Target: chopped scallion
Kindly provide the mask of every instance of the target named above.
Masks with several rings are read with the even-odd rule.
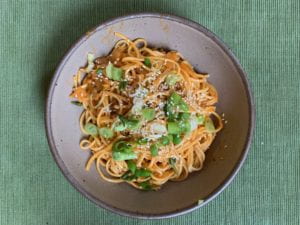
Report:
[[[158,146],[156,144],[152,144],[150,147],[151,155],[153,156],[157,156],[158,154]]]
[[[98,129],[100,136],[101,136],[107,139],[112,138],[114,136],[114,132],[109,128],[105,127],[101,128],[99,128],[99,131]]]
[[[148,182],[150,181],[145,181],[139,184],[139,185],[142,189],[143,190],[148,191],[152,190],[152,187],[150,183]]]
[[[151,108],[143,108],[145,109],[141,109],[143,110],[141,111],[144,118],[149,121],[149,120],[153,120],[155,117],[155,110]]]
[[[136,169],[135,174],[137,177],[149,177],[151,175],[151,171],[148,170],[144,168],[140,168],[142,169]]]
[[[160,143],[165,146],[166,145],[170,144],[170,140],[168,136],[162,136],[160,139]]]
[[[133,152],[113,152],[113,159],[117,161],[125,160],[136,159],[137,157],[137,155]]]
[[[85,132],[89,134],[89,135],[93,135],[94,136],[98,135],[98,130],[97,126],[91,123],[86,123],[88,124],[85,124],[84,128]]]
[[[125,90],[128,83],[128,81],[120,81],[119,86],[119,90]]]
[[[137,168],[135,163],[131,160],[129,160],[128,162],[127,160],[127,165],[129,170],[130,170],[132,174],[135,174]]]
[[[173,86],[182,79],[181,78],[178,74],[170,74],[167,76],[165,81],[168,86]]]
[[[181,129],[180,125],[176,122],[168,122],[167,125],[167,129],[169,134],[179,134],[181,133]]]
[[[208,132],[212,133],[215,132],[215,127],[213,122],[208,116],[205,120],[205,128]]]
[[[144,60],[144,62],[145,66],[149,67],[150,69],[152,65],[151,62],[150,58],[146,57]]]
[[[201,115],[197,116],[197,121],[199,125],[202,125],[204,123],[205,119],[204,115]]]
[[[179,134],[174,134],[173,137],[173,142],[175,145],[180,144],[182,140]]]
[[[107,77],[113,80],[118,81],[122,81],[123,73],[124,72],[121,68],[115,67],[110,61],[106,68],[106,73]]]
[[[139,145],[143,145],[148,143],[148,140],[145,138],[139,138],[137,141],[138,146]]]

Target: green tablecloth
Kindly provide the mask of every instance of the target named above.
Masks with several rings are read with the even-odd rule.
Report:
[[[300,224],[300,131],[299,104],[300,86],[300,0],[284,0],[250,1],[232,0],[228,1],[194,0],[135,1],[115,0],[17,0],[0,0],[0,66],[1,70],[0,109],[0,138],[1,143],[0,162],[0,224],[6,225],[79,224],[187,224],[223,225],[232,224],[293,225]],[[155,11],[171,13],[189,18],[202,24],[214,32],[228,44],[236,54],[245,69],[252,84],[257,110],[257,121],[256,132],[249,156],[243,168],[232,184],[216,199],[203,208],[187,215],[171,219],[151,221],[132,219],[119,216],[99,208],[79,194],[64,178],[51,157],[45,135],[44,124],[44,114],[45,97],[50,79],[58,63],[67,49],[88,29],[111,17],[138,11]]]

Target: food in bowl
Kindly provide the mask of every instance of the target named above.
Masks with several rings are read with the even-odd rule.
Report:
[[[83,112],[80,117],[80,129],[86,136],[80,143],[80,148],[91,151],[91,156],[86,165],[86,170],[89,170],[94,162],[99,175],[106,181],[116,183],[126,182],[136,188],[144,190],[156,190],[169,180],[176,181],[184,180],[191,172],[201,170],[205,159],[205,153],[209,148],[216,135],[223,127],[222,119],[215,110],[218,97],[216,89],[207,80],[209,74],[202,74],[195,71],[190,63],[185,60],[179,52],[149,47],[145,39],[141,38],[131,40],[122,34],[114,33],[121,39],[117,42],[109,55],[96,58],[89,52],[87,66],[79,69],[74,78],[74,85],[70,97],[77,99],[73,103],[83,107]]]

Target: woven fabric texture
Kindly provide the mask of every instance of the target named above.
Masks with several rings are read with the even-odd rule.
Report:
[[[204,224],[209,225],[300,225],[300,116],[300,0],[251,0],[247,1],[231,0],[101,0],[0,0],[0,66],[1,70],[0,107],[0,224],[11,225],[70,225],[110,224],[117,225],[141,224],[180,225]],[[206,206],[187,215],[165,220],[141,220],[122,217],[97,207],[76,191],[65,179],[52,159],[45,135],[44,120],[45,98],[50,80],[57,65],[68,48],[86,31],[105,20],[123,14],[142,11],[165,12],[189,18],[205,26],[219,36],[233,51],[245,69],[252,85],[257,111],[257,121],[254,138],[248,158],[242,169],[232,184],[218,197]]]

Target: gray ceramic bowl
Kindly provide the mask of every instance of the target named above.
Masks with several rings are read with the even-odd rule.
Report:
[[[46,126],[48,139],[53,156],[59,167],[67,179],[79,192],[99,206],[123,215],[141,218],[165,218],[187,213],[204,205],[216,197],[230,183],[241,167],[246,157],[253,131],[254,123],[254,108],[250,90],[246,75],[237,60],[226,45],[212,33],[202,26],[196,23],[180,17],[161,14],[144,13],[121,17],[105,22],[83,36],[70,50],[63,59],[55,73],[49,92],[46,113]],[[210,76],[209,81],[217,88],[219,95],[219,101],[217,108],[219,113],[224,113],[228,122],[225,127],[217,136],[211,147],[206,154],[207,157],[203,171],[192,173],[187,180],[180,182],[169,182],[160,190],[156,192],[145,192],[137,190],[126,184],[112,184],[100,179],[94,167],[87,173],[84,168],[89,156],[88,152],[82,151],[79,147],[79,142],[82,136],[79,127],[79,116],[81,112],[80,108],[70,104],[69,94],[72,87],[72,77],[80,67],[85,65],[87,53],[92,52],[98,56],[107,54],[112,48],[117,39],[113,35],[113,31],[119,31],[132,39],[143,37],[153,46],[177,50],[200,71],[208,72]]]

